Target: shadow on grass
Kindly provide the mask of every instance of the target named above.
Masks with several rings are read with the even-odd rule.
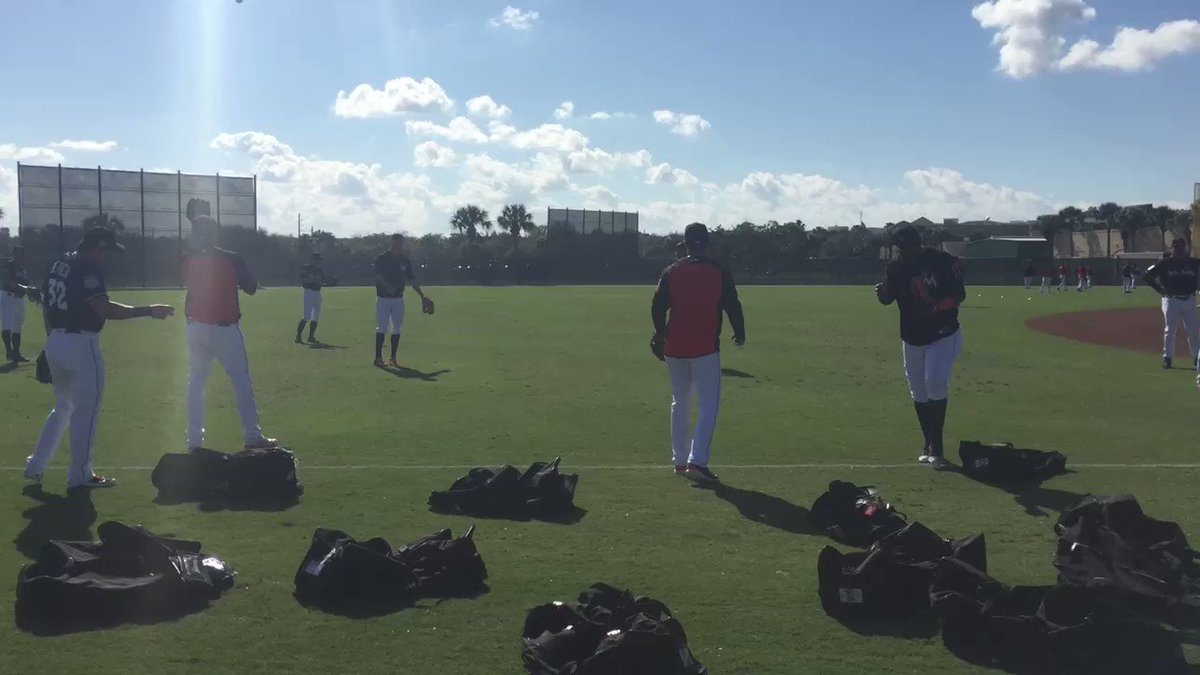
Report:
[[[20,363],[11,362],[7,362],[0,366],[0,374],[12,372],[16,370],[20,367]]]
[[[701,485],[696,487],[710,491],[719,498],[732,504],[743,516],[749,520],[790,533],[808,535],[824,535],[810,523],[808,509],[790,502],[782,498],[756,491],[744,489],[721,483],[711,485]]]
[[[721,372],[723,376],[730,377],[748,379],[757,379],[757,377],[752,374],[742,371],[730,368],[722,368]]]
[[[883,636],[907,639],[927,639],[937,635],[940,630],[940,625],[937,615],[931,610],[926,610],[900,620],[879,618],[857,618],[830,616],[847,629],[861,636]]]
[[[213,497],[196,500],[182,499],[169,499],[157,496],[152,500],[156,504],[162,506],[175,506],[192,503],[196,504],[198,509],[203,512],[213,512],[226,511],[239,512],[243,511],[264,512],[281,512],[299,504],[300,500],[299,496],[282,499],[235,500],[225,497]]]
[[[519,514],[509,515],[491,512],[477,512],[469,510],[455,509],[439,509],[431,506],[428,511],[442,515],[460,516],[483,520],[502,520],[520,522],[541,522],[562,525],[572,525],[581,521],[588,514],[587,510],[577,506],[573,506],[572,510],[566,513],[554,515],[536,516]]]
[[[430,372],[425,372],[404,366],[400,366],[395,368],[389,368],[381,369],[386,372],[402,379],[412,379],[430,382],[436,382],[441,375],[451,372],[449,368]]]
[[[306,343],[310,349],[321,350],[345,350],[349,347],[344,346],[329,344],[319,341],[315,342],[310,342]]]
[[[32,498],[40,503],[22,513],[29,523],[14,538],[17,549],[28,558],[35,559],[43,545],[52,539],[71,541],[92,541],[94,537],[91,528],[97,517],[97,512],[92,501],[91,491],[87,489],[68,491],[66,496],[45,492],[40,485],[29,485],[22,491],[24,495]]]
[[[979,484],[1001,490],[1013,496],[1015,502],[1022,507],[1027,515],[1043,518],[1058,514],[1077,502],[1086,495],[1080,493],[1045,487],[1045,481],[1034,480],[1011,484],[981,481],[972,479],[960,470],[958,473]],[[1068,469],[1063,475],[1075,473]]]
[[[399,597],[387,600],[352,602],[346,600],[338,601],[306,601],[293,594],[298,603],[304,608],[344,618],[361,620],[377,618],[411,609],[427,609],[431,606],[421,600],[431,600],[434,606],[450,601],[476,599],[490,592],[490,588],[484,583],[477,591],[460,595],[428,597],[417,599],[409,597]]]

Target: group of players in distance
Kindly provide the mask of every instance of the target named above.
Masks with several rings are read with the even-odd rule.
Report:
[[[44,353],[52,376],[56,400],[25,470],[25,478],[40,482],[69,426],[72,457],[67,479],[69,489],[114,487],[115,480],[94,473],[93,449],[106,376],[99,338],[106,321],[148,317],[165,321],[176,313],[169,305],[128,306],[111,300],[103,276],[123,248],[111,230],[96,227],[86,232],[77,247],[52,264],[40,289],[47,339]],[[662,272],[651,302],[653,355],[666,363],[672,394],[670,421],[674,472],[702,484],[719,481],[708,465],[721,399],[720,337],[723,313],[729,317],[735,346],[746,344],[745,322],[736,287],[729,270],[708,255],[709,233],[703,224],[693,223],[684,230],[685,255]],[[916,227],[904,226],[890,233],[900,255],[887,266],[885,280],[874,287],[879,303],[898,305],[904,368],[924,444],[918,462],[940,469],[948,468],[943,439],[952,369],[964,345],[958,310],[967,295],[958,258],[925,246]],[[246,449],[275,446],[276,441],[262,432],[240,320],[239,291],[254,295],[259,286],[241,256],[217,246],[219,227],[208,215],[194,216],[191,248],[182,260],[189,359],[187,444],[190,451],[204,447],[205,387],[212,360],[219,362],[232,381]],[[395,366],[404,317],[404,289],[410,285],[421,298],[424,312],[433,313],[433,304],[420,287],[404,250],[404,236],[396,234],[375,262],[376,297],[375,367]],[[1172,254],[1146,273],[1147,282],[1162,294],[1170,341],[1172,316],[1184,316],[1193,352],[1198,348],[1195,295],[1200,261],[1187,255],[1186,243],[1176,242]],[[324,277],[318,253],[301,271],[305,302],[295,341],[301,342],[307,325],[309,342],[315,342]],[[390,328],[392,356],[385,365],[381,351]],[[691,410],[693,396],[698,402],[698,415],[693,425]],[[19,290],[38,291],[24,283]]]

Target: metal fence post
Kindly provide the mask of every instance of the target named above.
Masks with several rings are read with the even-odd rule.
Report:
[[[146,242],[145,231],[144,169],[139,169],[139,194],[140,198],[141,246],[141,266],[142,284],[143,290],[147,288]]]
[[[65,252],[65,235],[63,217],[62,182],[62,166],[58,163],[58,174],[57,178],[58,200],[59,221],[60,243],[60,256]]]

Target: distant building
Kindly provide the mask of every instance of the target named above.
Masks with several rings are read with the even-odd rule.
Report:
[[[1050,242],[1043,238],[1029,237],[992,237],[988,239],[966,242],[960,255],[961,257],[979,259],[983,258],[1000,259],[1033,260],[1049,260],[1053,255],[1053,248]]]

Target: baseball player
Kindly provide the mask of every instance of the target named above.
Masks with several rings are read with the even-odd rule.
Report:
[[[432,301],[427,297],[415,279],[412,264],[404,252],[405,241],[403,235],[398,233],[391,236],[390,248],[376,258],[374,264],[377,298],[377,316],[375,342],[375,367],[385,367],[381,350],[390,325],[391,333],[391,357],[387,365],[394,367],[399,367],[396,359],[403,327],[405,309],[403,296],[406,284],[411,285],[413,289],[420,297],[424,306],[430,305]]]
[[[650,345],[655,356],[666,362],[672,388],[671,427],[674,472],[698,483],[715,483],[720,481],[708,468],[711,445],[718,416],[721,391],[721,371],[719,345],[723,311],[728,315],[733,332],[733,343],[740,347],[745,343],[744,316],[730,271],[704,255],[709,243],[709,234],[704,224],[692,223],[685,230],[686,257],[675,262],[663,272],[653,297],[651,311],[655,332]],[[698,400],[698,414],[694,430],[691,424],[691,409],[693,392]]]
[[[1124,293],[1132,293],[1134,289],[1134,268],[1130,262],[1127,262],[1125,266],[1122,268],[1123,288]]]
[[[245,449],[275,447],[276,439],[265,437],[261,429],[243,334],[239,324],[241,316],[238,294],[239,289],[250,295],[255,294],[259,286],[239,254],[216,247],[218,224],[206,214],[192,217],[192,248],[182,259],[181,272],[186,290],[187,342],[190,366],[188,384],[188,448],[194,450],[205,447],[205,404],[207,379],[214,359],[223,367],[232,382],[237,407],[243,428]]]
[[[1077,291],[1081,291],[1085,290],[1087,281],[1087,270],[1085,266],[1081,265],[1076,268],[1077,278]]]
[[[1064,264],[1060,264],[1057,271],[1058,273],[1058,291],[1065,291],[1067,282],[1067,268]]]
[[[1040,293],[1046,294],[1051,292],[1052,288],[1052,280],[1054,275],[1052,267],[1047,266],[1043,271]]]
[[[51,266],[42,288],[44,298],[43,313],[47,336],[45,354],[51,373],[56,400],[24,472],[26,479],[40,482],[69,424],[72,459],[68,474],[68,488],[104,488],[116,486],[116,480],[95,474],[93,466],[93,447],[105,383],[105,371],[99,336],[107,320],[122,320],[148,316],[162,320],[174,315],[174,309],[167,305],[130,306],[110,301],[103,275],[111,263],[113,254],[123,250],[111,229],[96,227],[86,232],[76,250],[65,255]]]
[[[946,253],[924,247],[918,230],[909,224],[896,230],[892,235],[892,243],[899,248],[899,257],[887,265],[886,280],[875,287],[878,299],[883,305],[898,304],[900,316],[900,329],[903,345],[904,365],[912,397],[925,442],[919,462],[942,470],[950,465],[944,458],[943,433],[948,401],[948,390],[953,364],[961,351],[963,340],[958,318],[959,307],[966,297],[961,268],[958,259]]]
[[[1172,368],[1177,325],[1182,322],[1186,331],[1192,361],[1190,367],[1195,367],[1200,349],[1200,323],[1197,312],[1196,295],[1200,278],[1200,259],[1189,256],[1186,239],[1178,238],[1172,242],[1170,255],[1148,269],[1144,276],[1145,282],[1162,296],[1162,308],[1165,324],[1163,354],[1163,369]]]
[[[25,318],[25,298],[27,294],[36,301],[39,291],[29,283],[28,273],[24,265],[24,248],[18,244],[12,248],[11,257],[0,261],[4,268],[0,275],[0,324],[2,324],[2,337],[7,360],[14,363],[28,361],[21,353],[22,329]]]
[[[303,315],[297,327],[295,341],[298,345],[303,343],[302,335],[307,322],[309,326],[308,343],[317,343],[315,335],[317,329],[322,303],[322,297],[321,293],[325,277],[320,264],[322,257],[319,252],[313,252],[309,263],[302,266],[300,274],[303,291]]]
[[[1035,274],[1035,269],[1032,262],[1028,262],[1024,269],[1024,288],[1027,290],[1031,289]]]

